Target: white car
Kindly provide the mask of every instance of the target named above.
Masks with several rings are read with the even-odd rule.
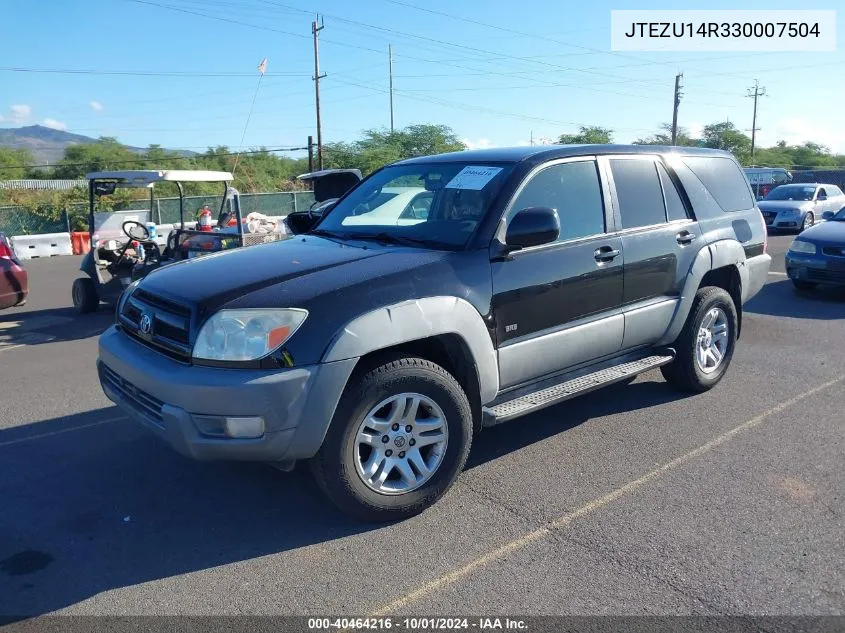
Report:
[[[343,219],[343,226],[366,225],[371,226],[375,225],[398,226],[417,224],[426,220],[434,193],[421,187],[383,187],[375,197],[356,208],[355,214]]]

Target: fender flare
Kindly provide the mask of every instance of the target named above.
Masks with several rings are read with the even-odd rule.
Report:
[[[675,341],[680,334],[689,314],[695,296],[705,275],[712,270],[729,266],[735,266],[740,276],[740,285],[742,297],[744,303],[748,286],[748,270],[745,263],[746,258],[743,246],[735,240],[726,239],[714,242],[699,251],[687,274],[686,281],[674,315],[670,325],[662,338],[658,341],[657,345],[669,345]],[[736,306],[739,311],[742,306]]]
[[[476,369],[482,404],[493,400],[498,392],[499,382],[497,354],[482,316],[468,301],[454,296],[436,296],[401,302],[379,308],[358,316],[343,327],[331,340],[321,361],[325,363],[361,357],[369,353],[401,344],[439,335],[452,334],[461,338],[472,356]]]

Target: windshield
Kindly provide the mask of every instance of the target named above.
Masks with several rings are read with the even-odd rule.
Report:
[[[811,186],[802,186],[791,185],[787,186],[780,186],[771,191],[765,198],[765,200],[785,201],[787,200],[808,201],[813,199],[813,195],[815,191],[815,187]]]
[[[416,165],[399,165],[385,168],[362,183],[325,216],[314,231],[343,239],[375,239],[451,249],[459,248],[465,245],[484,217],[511,169],[510,165],[455,163],[427,163]]]

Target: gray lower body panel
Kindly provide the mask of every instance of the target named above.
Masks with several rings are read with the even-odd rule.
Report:
[[[772,259],[770,255],[764,254],[749,258],[745,262],[745,268],[747,272],[747,281],[743,284],[742,291],[742,300],[743,304],[754,296],[760,291],[767,281]]]
[[[338,401],[356,363],[356,359],[276,371],[227,369],[183,365],[143,346],[112,327],[100,337],[97,366],[104,394],[126,413],[182,454],[197,459],[212,460],[276,461],[308,458],[316,453],[324,438]],[[202,435],[193,416],[262,417],[265,423],[265,435],[255,439],[234,439]]]

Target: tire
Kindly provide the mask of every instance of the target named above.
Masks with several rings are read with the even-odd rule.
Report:
[[[683,329],[675,343],[676,357],[673,362],[660,368],[666,381],[681,390],[697,393],[704,392],[714,387],[724,376],[730,364],[735,347],[738,320],[736,307],[730,295],[723,288],[713,287],[705,287],[698,290],[693,302],[691,310]],[[724,349],[720,361],[711,367],[703,368],[699,359],[699,333],[704,320],[715,310],[720,311],[722,316],[716,324],[723,322],[726,327],[724,342]],[[711,335],[710,340],[715,341],[717,337]],[[715,324],[712,329],[717,329]]]
[[[817,283],[808,281],[802,280],[793,279],[792,282],[795,288],[799,290],[806,291],[812,290],[817,287]]]
[[[94,312],[99,308],[99,300],[95,286],[92,280],[87,277],[75,279],[72,288],[72,297],[74,306],[78,313],[83,314]]]
[[[801,225],[799,229],[799,233],[811,227],[815,224],[815,218],[813,212],[807,212],[805,215]]]
[[[309,464],[319,486],[332,502],[345,512],[365,521],[378,522],[401,520],[418,514],[432,505],[448,491],[466,464],[472,440],[472,414],[467,396],[455,378],[439,365],[424,359],[411,357],[381,359],[354,375],[341,398],[323,444]],[[384,459],[389,450],[393,455],[391,463],[401,462],[400,457],[406,453],[405,468],[412,462],[411,450],[403,451],[399,447],[409,448],[414,444],[423,425],[437,424],[441,419],[446,438],[443,444],[432,444],[430,434],[426,440],[427,445],[417,449],[416,455],[429,455],[423,459],[433,465],[428,479],[417,466],[419,462],[414,458],[411,474],[416,480],[425,481],[414,488],[402,477],[398,467],[376,468],[373,480],[384,471],[390,470],[382,486],[395,486],[397,490],[381,491],[373,488],[374,482],[365,483],[366,466]],[[401,403],[403,398],[415,399],[418,395],[423,399],[418,415],[405,417],[403,423],[412,421],[413,432],[403,436],[406,426],[394,431],[388,420],[392,413],[399,410],[399,404],[389,404],[379,408],[384,402]],[[371,433],[379,440],[390,436],[388,444],[378,445],[374,439],[362,443],[360,433]],[[364,420],[375,420],[387,430],[375,431],[367,427]],[[437,414],[426,402],[433,403],[442,415]]]

